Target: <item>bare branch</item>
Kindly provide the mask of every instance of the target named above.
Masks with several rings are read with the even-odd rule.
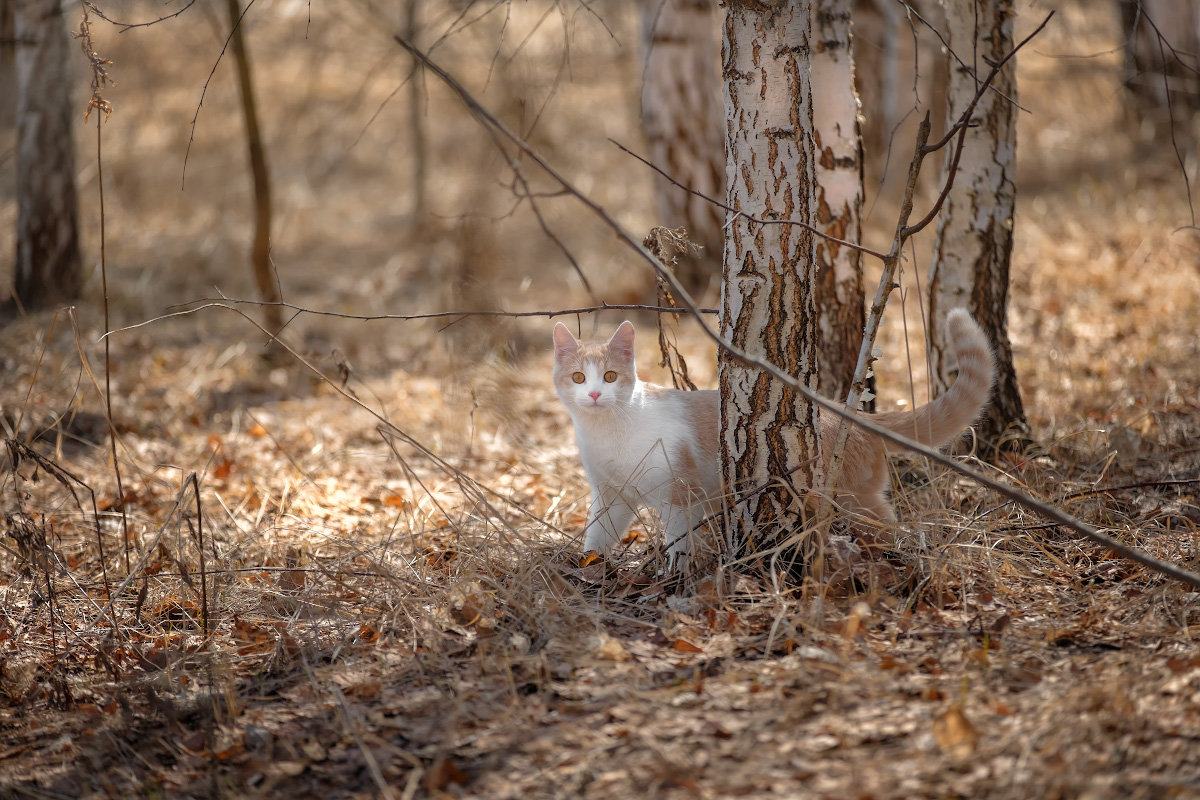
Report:
[[[222,297],[201,299],[192,302],[201,304],[191,308],[171,307],[179,310],[111,331],[102,338],[113,334],[127,332],[175,317],[187,316],[210,308],[222,308],[232,310],[241,305],[263,306],[270,305],[291,310],[299,314],[363,321],[393,320],[404,321],[439,319],[451,319],[455,322],[472,317],[520,318],[541,317],[552,319],[556,317],[622,310],[647,312],[659,314],[678,314],[685,309],[695,314],[716,315],[720,309],[694,307],[686,309],[674,306],[659,306],[640,304],[612,304],[605,302],[597,305],[551,310],[507,311],[503,310],[449,311],[409,314],[360,315],[309,308],[288,302],[269,303],[265,301]]]
[[[768,220],[754,217],[738,211],[720,201],[681,183],[665,171],[642,156],[634,152],[610,137],[609,141],[621,150],[654,170],[673,185],[713,205],[731,213],[736,213],[742,218],[760,225],[794,225],[810,231],[824,239],[882,260],[887,258],[886,254],[873,250],[862,245],[837,238],[809,224],[796,220],[784,219]]]

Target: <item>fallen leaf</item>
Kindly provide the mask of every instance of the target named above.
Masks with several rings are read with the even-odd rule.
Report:
[[[383,504],[400,509],[407,509],[411,507],[411,501],[402,495],[398,494],[389,494],[381,498]]]
[[[464,785],[468,782],[466,776],[449,758],[441,758],[428,768],[422,778],[421,783],[427,791],[441,791],[451,784]]]
[[[966,716],[959,705],[954,704],[935,719],[933,727],[933,736],[940,750],[945,754],[954,758],[963,759],[971,755],[978,745],[979,736],[975,728]]]
[[[704,649],[684,639],[680,638],[675,640],[672,645],[673,649],[678,652],[693,653],[702,653]]]
[[[607,634],[601,633],[593,642],[593,654],[599,659],[618,662],[623,662],[631,660],[631,656],[624,646],[619,640],[612,637]]]

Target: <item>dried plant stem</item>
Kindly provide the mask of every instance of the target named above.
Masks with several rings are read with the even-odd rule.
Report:
[[[891,251],[884,260],[884,267],[875,296],[868,311],[864,335],[846,404],[846,410],[852,414],[856,412],[866,385],[868,370],[874,359],[872,353],[884,310],[891,293],[896,286],[895,275],[906,239],[906,226],[913,207],[913,198],[924,158],[928,151],[926,146],[931,126],[928,112],[920,125]],[[849,417],[843,417],[833,451],[828,460],[825,483],[817,516],[818,532],[826,528],[831,517],[833,499],[835,495],[851,426]]]
[[[130,557],[131,539],[120,465],[117,453],[115,427],[112,406],[111,373],[111,349],[108,334],[111,330],[110,309],[110,299],[107,282],[105,205],[102,148],[102,122],[104,118],[101,114],[96,114],[96,152],[100,223],[99,229],[104,329],[104,372],[105,386],[104,391],[105,413],[109,437],[110,450],[117,491],[117,504],[121,512],[122,528],[123,555],[126,574],[130,569]],[[108,590],[106,574],[106,591]]]
[[[204,532],[203,515],[198,477],[195,472],[191,472],[185,481],[185,485],[191,485],[194,494],[196,518],[196,537],[199,562],[202,621],[202,629],[205,642],[209,642],[211,622],[207,588],[208,579],[204,549]]]

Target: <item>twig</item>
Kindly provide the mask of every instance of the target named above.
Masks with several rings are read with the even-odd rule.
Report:
[[[684,309],[693,313],[715,315],[720,309],[691,307],[686,309],[673,306],[659,306],[640,304],[612,304],[603,301],[598,305],[552,310],[504,311],[505,310],[449,311],[409,314],[359,315],[308,308],[287,302],[273,304],[304,314],[364,321],[392,320],[407,321],[450,318],[463,319],[471,317],[499,317],[503,318],[554,317],[622,310],[678,314]],[[127,332],[171,318],[193,314],[213,307],[234,310],[233,305],[265,305],[265,301],[231,298],[204,298],[193,302],[203,305],[162,315],[128,326],[114,330],[111,334]]]
[[[831,235],[805,222],[789,219],[764,219],[752,216],[736,210],[724,203],[678,181],[665,171],[642,156],[634,152],[610,137],[609,141],[621,150],[652,169],[672,184],[705,201],[730,213],[736,213],[742,218],[759,225],[794,225],[809,231],[818,236],[829,241],[877,258],[881,260],[886,259],[886,255],[857,243],[850,242]]]
[[[1102,487],[1079,491],[1060,496],[1056,501],[1061,503],[1082,498],[1115,492],[1149,488],[1158,488],[1174,486],[1191,486],[1200,484],[1200,478],[1192,479],[1168,479],[1152,480]]]
[[[100,95],[100,90],[109,79],[105,68],[108,62],[95,54],[85,5],[83,19],[81,23],[81,43],[92,64],[92,97],[88,109],[89,113],[93,108],[104,110],[104,116],[96,115],[96,154],[100,225],[99,231],[104,331],[104,391],[105,415],[108,429],[110,449],[122,522],[122,550],[127,573],[130,565],[129,551],[131,539],[127,512],[125,506],[122,475],[117,455],[116,434],[112,406],[111,373],[112,372],[110,343],[107,334],[111,329],[110,312],[110,301],[107,281],[105,205],[102,150],[102,123],[112,111],[112,105]]]
[[[171,19],[181,15],[193,6],[197,0],[189,0],[183,7],[176,11],[147,22],[137,23],[131,23],[115,20],[107,16],[95,3],[88,0],[83,0],[84,6],[89,9],[98,17],[119,28],[118,33],[124,33],[132,29],[151,26]]]
[[[869,311],[858,359],[844,410],[854,416],[865,388],[867,372],[874,358],[872,352],[887,301],[895,285],[895,273],[904,247],[907,222],[913,206],[913,199],[923,160],[930,151],[925,145],[931,129],[929,112],[919,126],[916,143],[891,251],[885,260],[883,273]],[[840,475],[850,431],[849,417],[844,417],[826,466],[826,479],[817,519],[820,526],[827,526]]]
[[[190,128],[188,141],[186,146],[181,173],[181,190],[186,184],[186,170],[191,147],[195,138],[195,132],[200,112],[209,86],[222,59],[242,21],[257,0],[248,0],[247,4],[234,24],[222,47],[220,52],[203,86],[200,99],[196,107]]]

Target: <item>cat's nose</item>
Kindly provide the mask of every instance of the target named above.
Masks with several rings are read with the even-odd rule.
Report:
[[[601,393],[596,390],[589,392],[589,396],[595,401],[599,399]]]

